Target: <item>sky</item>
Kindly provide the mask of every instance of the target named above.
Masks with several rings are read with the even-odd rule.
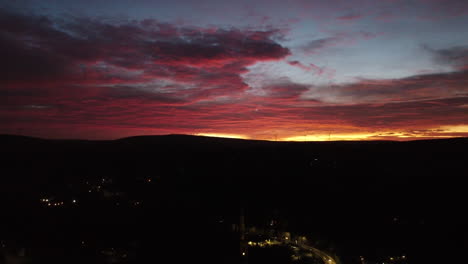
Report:
[[[234,1],[212,0],[79,0],[24,0],[12,1],[0,0],[0,134],[15,134],[47,138],[110,139],[141,135],[182,134],[218,136],[268,140],[404,140],[468,136],[468,0],[242,0]]]

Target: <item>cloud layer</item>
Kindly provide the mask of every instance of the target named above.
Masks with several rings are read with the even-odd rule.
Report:
[[[258,87],[250,87],[243,77],[257,63],[285,61],[289,65],[308,74],[333,78],[335,72],[330,69],[288,58],[293,52],[282,43],[285,38],[283,30],[272,27],[262,29],[226,27],[199,27],[159,22],[153,19],[107,21],[103,19],[81,17],[61,18],[16,13],[0,9],[0,133],[17,133],[44,137],[113,138],[140,134],[190,133],[213,133],[236,134],[259,139],[288,138],[305,135],[336,134],[371,134],[370,138],[427,137],[466,135],[468,95],[468,50],[464,45],[446,49],[435,49],[424,46],[437,63],[453,67],[453,72],[421,75],[395,79],[358,79],[351,83],[315,86],[311,84],[295,82],[283,76],[272,76]],[[373,34],[361,32],[355,35],[337,34],[333,37],[314,40],[301,47],[303,51],[313,55],[322,49],[365,39],[374,38]],[[342,15],[339,20],[360,20],[360,15]]]

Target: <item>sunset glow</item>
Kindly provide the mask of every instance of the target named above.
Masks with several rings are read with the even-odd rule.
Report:
[[[244,136],[240,135],[227,134],[209,133],[199,133],[194,135],[199,136],[216,137],[225,138],[242,139],[248,139]]]
[[[53,1],[11,1],[0,6],[0,133],[56,138],[109,139],[138,135],[186,134],[269,140],[317,141],[336,140],[404,140],[468,136],[468,36],[465,31],[468,20],[468,2],[460,0],[369,1],[365,0],[295,1],[235,1],[229,4],[215,0],[139,1]]]

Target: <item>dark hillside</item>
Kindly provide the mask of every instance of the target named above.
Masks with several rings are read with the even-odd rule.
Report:
[[[38,238],[47,238],[45,243],[55,246],[64,242],[72,251],[75,243],[84,237],[101,247],[118,244],[126,248],[141,244],[157,246],[180,242],[181,236],[190,243],[195,253],[203,248],[201,239],[225,241],[216,244],[222,257],[231,254],[223,246],[237,243],[230,232],[230,225],[238,222],[240,207],[246,208],[249,225],[263,225],[273,217],[280,219],[284,229],[310,235],[321,246],[335,252],[345,260],[361,255],[409,254],[416,263],[423,263],[428,257],[425,252],[431,252],[431,259],[460,259],[467,245],[466,192],[465,178],[468,174],[468,139],[462,138],[457,139],[399,142],[273,142],[170,135],[134,137],[110,141],[47,140],[14,136],[0,136],[3,173],[0,180],[1,204],[4,212],[1,226],[5,241],[35,245]],[[48,208],[39,200],[50,197],[65,202],[64,208]]]

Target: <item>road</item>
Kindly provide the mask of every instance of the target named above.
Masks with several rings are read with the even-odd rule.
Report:
[[[258,242],[252,243],[254,242],[248,242],[248,246],[264,246],[279,245],[283,245],[291,247],[298,247],[304,251],[308,251],[313,255],[318,257],[322,260],[324,264],[339,264],[339,260],[323,251],[316,248],[310,245],[308,245],[305,239],[301,241],[294,240],[294,243],[290,238],[290,233],[287,237],[279,239],[275,238],[270,238],[262,242]]]
[[[329,264],[338,264],[336,260],[331,256],[324,252],[311,246],[304,244],[298,244],[298,246],[305,250],[312,252],[312,254],[313,254],[320,257],[324,263]]]

